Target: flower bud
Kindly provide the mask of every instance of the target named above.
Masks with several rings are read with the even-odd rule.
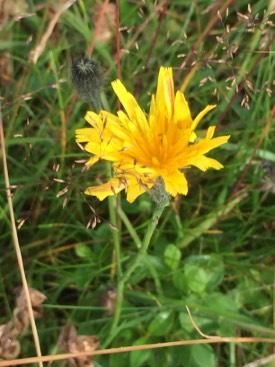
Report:
[[[82,57],[73,62],[71,69],[71,75],[72,81],[76,89],[81,97],[87,101],[91,102],[95,110],[98,111],[100,110],[100,91],[102,83],[102,72],[100,67],[98,63],[91,59],[87,57]]]

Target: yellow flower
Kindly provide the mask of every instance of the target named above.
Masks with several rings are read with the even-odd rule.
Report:
[[[204,154],[228,141],[229,136],[222,136],[213,138],[215,127],[210,125],[204,139],[198,139],[195,133],[195,129],[200,121],[216,105],[207,105],[193,121],[188,104],[182,92],[178,91],[174,95],[174,86],[172,68],[161,67],[159,72],[157,90],[156,95],[152,95],[150,110],[147,116],[132,95],[128,92],[120,80],[113,81],[112,86],[125,111],[118,111],[117,116],[103,110],[98,114],[88,111],[85,117],[91,127],[76,130],[76,139],[78,143],[85,143],[85,150],[94,155],[86,162],[89,167],[101,159],[113,162],[114,177],[102,185],[88,187],[84,193],[93,195],[102,200],[108,196],[116,194],[123,190],[127,191],[127,201],[132,202],[140,195],[152,187],[158,178],[162,178],[166,191],[173,196],[180,194],[186,195],[188,191],[188,184],[183,170],[193,165],[205,172],[209,168],[220,169],[224,166],[216,160],[208,157]]]

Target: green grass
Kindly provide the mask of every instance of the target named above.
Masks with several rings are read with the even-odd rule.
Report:
[[[144,260],[131,276],[126,287],[121,319],[112,336],[111,346],[117,346],[199,338],[190,321],[184,305],[188,305],[195,320],[205,334],[227,336],[275,336],[274,323],[274,227],[275,206],[274,193],[262,190],[264,180],[269,178],[275,186],[275,178],[270,176],[263,167],[268,163],[274,172],[275,159],[274,148],[275,141],[274,118],[274,95],[268,95],[274,84],[274,30],[268,17],[271,2],[264,0],[253,2],[250,16],[246,0],[234,2],[204,37],[202,41],[198,42],[210,20],[216,18],[217,9],[208,9],[215,3],[208,0],[192,2],[173,0],[164,15],[158,32],[159,18],[152,1],[121,1],[121,28],[121,48],[128,52],[122,52],[121,67],[123,82],[130,91],[134,91],[144,109],[148,110],[150,95],[155,90],[158,70],[161,65],[173,66],[176,89],[180,88],[188,73],[197,65],[195,72],[187,86],[185,93],[194,115],[207,104],[217,103],[217,108],[203,121],[202,130],[212,123],[218,127],[218,135],[231,134],[230,143],[212,153],[226,166],[223,170],[203,173],[193,169],[189,175],[190,193],[166,209]],[[91,22],[95,1],[83,0],[73,5],[61,18],[36,65],[28,62],[30,53],[45,32],[53,10],[50,1],[42,2],[42,9],[38,9],[38,1],[28,0],[31,16],[18,20],[9,19],[1,31],[0,50],[10,53],[12,70],[10,83],[1,86],[2,109],[10,175],[16,219],[25,221],[18,233],[29,284],[47,295],[43,317],[37,323],[43,354],[49,354],[56,350],[61,328],[70,320],[81,334],[97,335],[103,346],[110,336],[112,317],[107,315],[102,301],[109,289],[116,289],[117,278],[114,272],[114,232],[121,243],[120,264],[123,273],[137,253],[137,246],[123,222],[117,233],[111,225],[108,200],[101,202],[82,193],[86,187],[108,174],[103,161],[88,171],[83,171],[83,164],[74,162],[88,157],[74,142],[75,129],[85,126],[84,115],[89,105],[76,96],[69,77],[70,60],[85,53],[92,39],[95,23]],[[113,367],[164,366],[185,367],[216,366],[237,367],[273,353],[269,344],[225,345],[181,347],[135,353],[98,357],[95,365]],[[13,290],[21,284],[12,243],[10,223],[2,174],[0,180],[0,324],[10,320],[15,300]],[[102,66],[104,74],[103,96],[108,109],[115,112],[118,105],[109,83],[116,77],[115,37],[107,43],[96,43],[93,56]],[[147,193],[130,205],[121,194],[121,206],[141,239],[153,214],[153,204]],[[22,356],[35,355],[31,333],[21,338]],[[62,147],[61,132],[66,122],[66,151]],[[93,230],[87,223],[94,220],[93,210],[100,221]],[[69,190],[63,195],[58,195],[66,186]],[[237,12],[247,15],[250,19],[237,16]],[[239,90],[232,84],[235,79]],[[270,120],[268,131],[263,132]],[[153,45],[155,31],[157,36]]]

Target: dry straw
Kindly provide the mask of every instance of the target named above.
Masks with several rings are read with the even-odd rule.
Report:
[[[26,365],[34,363],[43,362],[50,362],[80,357],[89,356],[93,357],[99,355],[107,355],[120,353],[124,353],[133,351],[146,350],[158,349],[166,347],[185,346],[189,345],[208,344],[231,343],[266,343],[270,343],[275,344],[275,339],[267,338],[238,337],[216,337],[212,336],[214,337],[204,339],[184,340],[151,344],[140,345],[136,346],[129,346],[113,348],[105,349],[87,353],[77,353],[50,355],[39,357],[31,357],[27,358],[17,359],[6,361],[0,361],[0,367],[16,366],[21,365]]]
[[[12,200],[12,194],[10,188],[10,183],[8,170],[6,153],[5,146],[5,141],[3,125],[2,117],[1,104],[1,99],[0,101],[0,137],[2,158],[3,166],[5,187],[7,196],[8,205],[10,216],[11,226],[13,242],[16,254],[17,260],[26,300],[27,308],[30,320],[31,326],[36,352],[38,359],[36,363],[38,363],[40,367],[43,367],[43,363],[40,359],[41,355],[41,351],[40,344],[33,311],[32,306],[30,294],[26,277],[23,260],[19,243],[17,232]],[[7,365],[11,365],[10,363]]]

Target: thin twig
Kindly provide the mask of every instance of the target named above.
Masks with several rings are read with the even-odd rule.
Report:
[[[4,179],[6,191],[11,224],[13,242],[16,254],[18,265],[25,294],[28,312],[30,320],[36,353],[39,358],[41,357],[41,351],[39,339],[34,316],[28,285],[25,273],[23,260],[19,243],[17,232],[15,219],[12,200],[12,196],[10,188],[10,183],[8,170],[6,153],[5,146],[5,141],[3,125],[2,117],[1,104],[0,100],[0,136],[2,159],[3,163]],[[40,367],[44,367],[42,361],[39,359],[37,361]]]
[[[6,367],[36,363],[39,361],[47,362],[52,361],[62,360],[86,356],[107,355],[121,353],[144,350],[149,350],[170,347],[190,345],[210,344],[229,343],[270,343],[275,344],[275,339],[264,338],[242,337],[218,337],[211,339],[201,339],[183,340],[150,344],[139,345],[133,346],[128,346],[120,347],[98,350],[91,352],[68,353],[64,354],[50,355],[39,357],[32,357],[20,359],[16,359],[7,361],[0,361],[0,367]]]
[[[204,333],[201,331],[199,327],[194,320],[190,311],[187,305],[186,304],[186,308],[191,322],[193,326],[199,334],[203,337],[207,339],[213,339],[217,338],[216,336],[212,336]]]

